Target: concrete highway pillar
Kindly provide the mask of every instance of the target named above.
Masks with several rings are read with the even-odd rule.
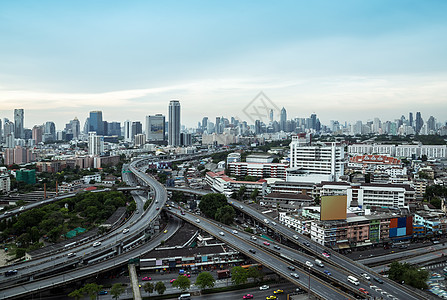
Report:
[[[133,264],[129,264],[128,266],[129,272],[130,282],[133,292],[133,299],[136,300],[140,300],[142,299],[140,290],[139,286],[139,282],[138,277],[136,271],[135,265]]]

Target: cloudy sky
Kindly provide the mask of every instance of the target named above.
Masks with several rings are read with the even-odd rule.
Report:
[[[4,0],[0,2],[0,117],[13,119],[13,108],[25,108],[25,124],[28,128],[52,119],[59,129],[76,115],[83,123],[90,110],[102,110],[106,121],[144,120],[144,116],[157,113],[167,114],[169,99],[179,99],[182,106],[182,124],[194,127],[202,117],[235,116],[248,120],[246,107],[258,105],[253,100],[262,90],[274,106],[287,108],[288,117],[306,117],[315,112],[325,125],[331,120],[352,122],[359,120],[366,121],[378,117],[384,120],[392,120],[420,110],[425,121],[431,114],[444,123],[447,119],[447,1],[442,0],[306,1],[84,1],[26,1]]]

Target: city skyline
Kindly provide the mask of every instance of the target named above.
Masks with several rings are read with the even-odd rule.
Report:
[[[55,121],[57,129],[76,116],[83,122],[91,110],[101,110],[106,119],[123,122],[128,119],[144,121],[145,116],[159,114],[168,115],[167,104],[171,99],[179,99],[182,104],[182,124],[192,128],[204,116],[231,116],[248,105],[261,90],[279,107],[286,107],[288,118],[309,116],[315,112],[325,125],[331,120],[354,122],[374,119],[391,120],[398,118],[395,111],[420,111],[425,121],[431,114],[442,122],[447,109],[447,61],[445,57],[447,42],[440,38],[446,33],[447,23],[443,14],[447,7],[447,3],[442,1],[419,2],[415,1],[375,1],[370,3],[347,1],[328,1],[271,3],[267,2],[214,4],[206,2],[178,3],[169,7],[161,4],[136,1],[90,3],[41,1],[25,5],[12,1],[3,2],[0,17],[0,31],[2,39],[0,70],[0,117],[13,119],[12,110],[20,106],[26,110],[24,127],[29,128],[46,120]],[[197,114],[205,106],[206,112]]]

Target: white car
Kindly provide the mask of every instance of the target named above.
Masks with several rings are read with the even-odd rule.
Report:
[[[224,236],[225,235],[224,232],[220,231],[222,232],[219,232],[219,235]]]
[[[269,286],[267,285],[263,285],[258,288],[261,290],[265,290],[269,289]]]
[[[124,234],[130,231],[129,230],[128,228],[124,228],[122,233]]]
[[[233,230],[232,233],[234,234],[238,234],[238,231],[237,230]]]
[[[371,279],[369,275],[365,273],[363,273],[360,275],[366,279],[366,280],[370,280]]]
[[[196,219],[196,222],[199,223],[200,223],[200,219]]]
[[[305,264],[309,267],[313,267],[313,265],[310,261],[306,261],[306,263]]]
[[[93,243],[93,247],[97,247],[101,245],[101,242],[98,241]]]
[[[252,236],[251,239],[256,241],[257,239],[257,237],[256,236]]]

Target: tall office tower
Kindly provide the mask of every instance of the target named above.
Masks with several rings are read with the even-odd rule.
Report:
[[[99,135],[103,135],[104,133],[104,126],[103,122],[102,111],[91,111],[89,117],[89,132],[96,132],[98,136]]]
[[[42,138],[44,131],[44,130],[42,125],[35,125],[32,129],[32,139],[33,139],[35,144],[41,143],[42,142]]]
[[[430,134],[430,131],[435,131],[436,129],[436,121],[434,117],[432,116],[431,115],[427,121],[427,133]]]
[[[89,117],[87,117],[84,124],[83,129],[83,134],[88,135],[89,129]]]
[[[424,123],[420,112],[418,112],[416,113],[415,128],[416,134],[419,134],[419,132],[422,127]]]
[[[381,133],[381,122],[379,118],[374,118],[373,125],[373,132],[376,133]]]
[[[409,126],[414,127],[413,120],[413,114],[411,111],[409,114]]]
[[[171,100],[169,106],[169,124],[168,141],[169,145],[174,146],[179,146],[180,144],[180,126],[181,122],[180,117],[180,104],[178,100]]]
[[[89,132],[88,143],[88,154],[93,156],[97,156],[104,152],[104,137],[102,136],[97,135],[95,132]]]
[[[311,114],[310,119],[310,125],[309,123],[310,127],[308,128],[312,129],[316,129],[317,127],[317,118],[316,114]]]
[[[205,131],[207,130],[208,126],[208,117],[203,117],[202,122],[202,130]]]
[[[15,126],[13,122],[9,121],[9,119],[5,118],[4,117],[4,121],[3,128],[4,128],[3,133],[4,138],[8,137],[8,136],[12,135],[13,139],[15,138],[14,133],[14,126]]]
[[[24,110],[22,109],[14,109],[14,134],[16,138],[24,138]]]
[[[259,120],[255,120],[255,134],[257,135],[262,133],[261,125],[261,121]]]
[[[1,118],[0,120],[0,145],[3,141],[3,131]]]
[[[272,124],[274,120],[274,114],[273,109],[270,109],[269,115],[269,119]]]
[[[286,109],[284,107],[281,109],[280,116],[280,130],[284,131],[285,132],[286,130],[286,126],[287,116]]]
[[[108,124],[108,135],[111,136],[121,136],[121,126],[120,122],[111,122],[109,123]]]
[[[146,116],[146,137],[147,141],[152,142],[161,142],[165,141],[165,118],[166,117],[161,114],[158,114],[151,116],[152,115]]]
[[[80,134],[80,122],[76,116],[74,119],[70,121],[71,125],[72,135],[73,133],[73,139],[78,139],[78,138]]]
[[[109,125],[107,121],[103,121],[103,135],[105,136],[109,135],[108,130],[108,125]]]
[[[51,121],[47,121],[45,124],[44,135],[44,142],[53,141],[57,140],[56,139],[56,130],[55,123]]]
[[[180,142],[182,146],[188,146],[192,145],[192,137],[190,133],[181,133],[180,136]]]
[[[137,134],[141,134],[142,132],[142,126],[141,122],[137,121],[133,122],[132,123],[132,140],[134,140],[134,139]]]
[[[132,140],[132,122],[128,120],[124,122],[124,140],[127,142],[131,142]]]
[[[222,133],[221,132],[221,119],[220,117],[216,117],[215,129],[215,133],[218,134]]]

